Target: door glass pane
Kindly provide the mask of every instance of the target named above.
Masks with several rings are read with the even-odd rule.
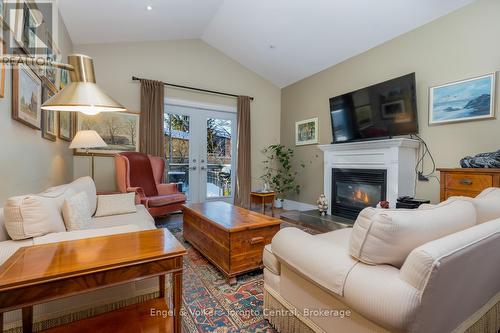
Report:
[[[207,198],[222,197],[229,197],[232,195],[231,176],[232,168],[231,163],[232,141],[232,121],[223,119],[207,118],[207,166],[206,170],[207,174]]]
[[[166,178],[168,183],[177,183],[180,190],[189,196],[189,156],[190,122],[189,116],[165,113],[164,122],[165,142],[166,172]]]

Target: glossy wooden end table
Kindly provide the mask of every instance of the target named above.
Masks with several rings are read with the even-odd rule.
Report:
[[[65,297],[115,285],[152,277],[159,277],[160,303],[157,299],[137,305],[130,306],[128,310],[119,310],[48,330],[52,332],[87,330],[91,327],[101,328],[95,331],[103,332],[101,325],[109,324],[109,317],[114,319],[114,332],[132,332],[138,325],[130,321],[137,318],[130,315],[130,309],[144,310],[149,307],[156,308],[163,303],[166,309],[165,296],[165,274],[172,274],[173,294],[173,318],[162,321],[154,317],[143,316],[144,325],[148,327],[147,332],[181,332],[182,276],[183,260],[186,250],[168,230],[158,229],[62,242],[31,246],[21,248],[0,267],[0,324],[3,329],[3,313],[22,308],[23,332],[31,332],[33,324],[33,305]]]
[[[262,192],[252,191],[250,194],[250,210],[253,203],[256,203],[261,205],[261,214],[265,214],[266,203],[267,204],[271,204],[271,211],[273,218],[274,216],[274,211],[275,205],[274,207],[275,199],[275,192]]]

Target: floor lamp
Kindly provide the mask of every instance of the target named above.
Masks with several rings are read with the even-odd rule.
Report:
[[[79,130],[76,134],[69,147],[71,149],[85,149],[87,155],[89,155],[89,149],[94,148],[98,148],[107,147],[107,145],[101,137],[96,131],[92,130]],[[90,153],[92,161],[91,171],[92,179],[95,180],[94,175],[95,166],[94,161],[94,153]]]

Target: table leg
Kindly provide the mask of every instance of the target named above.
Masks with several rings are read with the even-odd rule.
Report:
[[[174,321],[174,333],[181,333],[181,320],[182,292],[182,275],[183,277],[182,270],[178,272],[174,272],[172,277],[173,287],[173,299]]]
[[[23,333],[32,333],[33,325],[33,306],[29,306],[27,307],[22,308],[22,313]]]
[[[160,275],[159,278],[159,298],[165,298],[165,286],[166,276],[164,275]]]
[[[271,202],[272,217],[276,216],[275,215],[274,213],[275,207],[275,201],[273,196]]]
[[[0,312],[0,333],[3,333],[4,329],[3,320],[4,316],[2,312]]]

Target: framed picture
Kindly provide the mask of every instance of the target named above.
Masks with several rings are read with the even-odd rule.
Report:
[[[66,141],[71,142],[74,136],[75,132],[74,127],[75,129],[75,120],[74,122],[75,117],[74,112],[65,112],[59,111],[58,114],[59,131],[58,136],[60,139]]]
[[[132,113],[112,112],[106,112],[91,116],[79,113],[78,112],[76,130],[95,130],[109,146],[107,147],[94,149],[89,151],[91,152],[103,155],[111,155],[118,152],[129,151],[138,151],[139,114]],[[84,150],[75,150],[76,155],[84,153]]]
[[[296,132],[295,130],[296,136],[296,146],[301,145],[318,144],[318,118],[313,118],[305,120],[296,122]]]
[[[42,137],[46,139],[51,141],[55,141],[58,133],[57,129],[58,125],[57,118],[57,111],[52,111],[42,110]],[[50,83],[46,82],[46,80],[41,80],[43,81],[42,90],[42,103],[43,103],[53,96],[54,96],[57,91]]]
[[[41,110],[42,86],[41,79],[27,66],[21,64],[16,68],[12,68],[12,118],[26,125],[36,129],[41,129]]]
[[[429,125],[433,125],[487,119],[491,119],[495,117],[495,86],[496,74],[492,73],[483,76],[455,82],[430,88],[429,97]]]
[[[5,90],[6,70],[6,66],[4,63],[0,64],[0,98],[4,98],[5,96]],[[0,46],[0,52],[1,52],[0,56],[4,55],[6,53],[6,49],[5,42],[1,39]],[[3,8],[0,12],[1,13],[3,13]],[[2,0],[0,0],[0,5],[2,2]],[[1,25],[1,20],[0,23]]]
[[[68,75],[68,71],[63,69],[60,69],[59,71],[60,75],[59,84],[59,89],[61,90],[66,87],[69,82]]]

